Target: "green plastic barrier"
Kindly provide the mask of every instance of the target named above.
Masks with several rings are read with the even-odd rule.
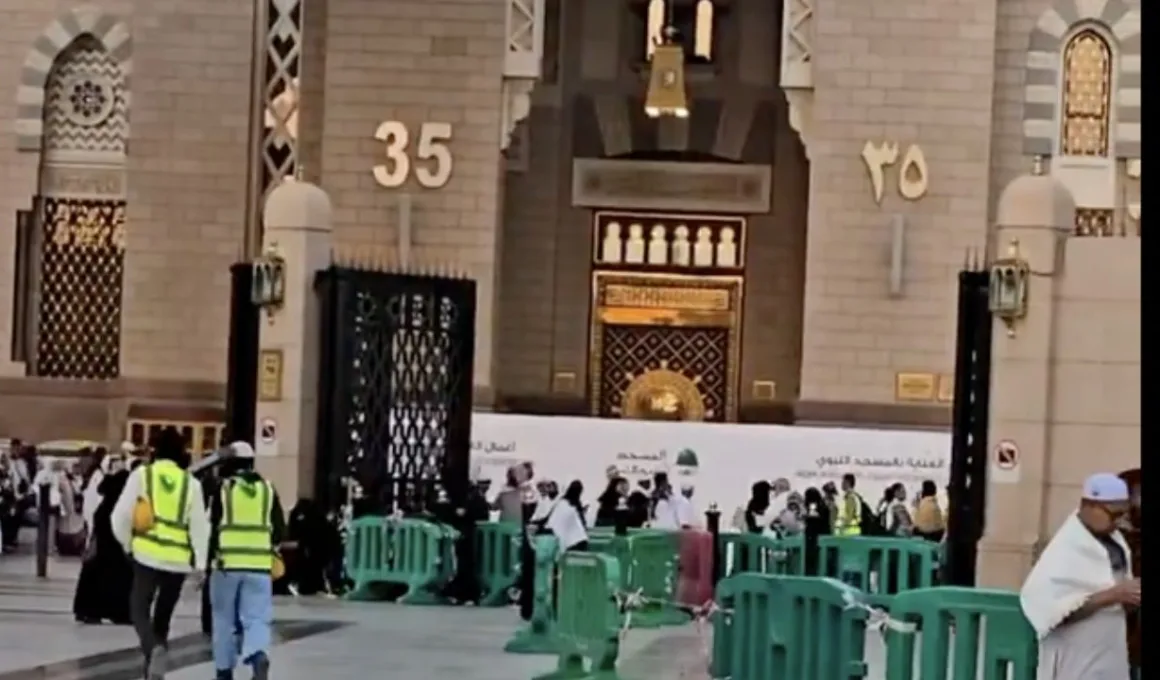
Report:
[[[628,561],[620,561],[621,566],[628,565],[628,575],[622,575],[629,593],[639,593],[643,601],[632,613],[631,626],[635,628],[652,628],[670,625],[681,625],[690,621],[689,616],[676,605],[676,590],[678,578],[678,568],[679,532],[646,531],[627,537]]]
[[[522,527],[517,523],[481,522],[477,524],[474,545],[478,580],[482,591],[480,606],[493,607],[503,606],[509,603],[509,591],[518,584],[520,560],[519,556]]]
[[[1034,680],[1036,676],[1038,646],[1035,631],[1021,612],[1018,593],[968,588],[944,587],[913,590],[895,595],[890,608],[890,617],[914,625],[922,635],[918,659],[919,673],[915,674],[915,649],[918,637],[915,633],[887,629],[887,680],[1017,680]],[[953,666],[948,675],[948,658],[953,658]],[[980,647],[983,673],[979,676]]]
[[[556,653],[559,649],[553,602],[558,546],[556,538],[550,535],[533,536],[532,543],[535,562],[535,569],[533,581],[533,609],[531,619],[526,627],[518,631],[504,647],[505,652],[521,654],[547,654]]]
[[[864,592],[867,601],[876,606],[887,606],[896,593],[934,586],[940,557],[939,545],[931,542],[917,539],[878,537],[846,537],[824,536],[819,538],[820,574],[839,580]]]
[[[616,667],[619,651],[622,622],[618,592],[621,580],[620,567],[615,558],[603,554],[568,552],[560,559],[560,577],[557,628],[559,651],[557,670],[538,676],[534,680],[614,680],[618,678]]]
[[[354,588],[346,597],[352,600],[381,600],[377,586],[391,584],[406,586],[406,592],[397,601],[401,603],[421,605],[444,604],[447,600],[440,594],[455,574],[454,546],[459,534],[453,528],[421,519],[402,519],[374,516],[358,518],[350,525],[345,552],[345,567],[348,575],[354,582]]]
[[[589,536],[589,551],[608,555],[618,560],[621,567],[620,576],[622,580],[621,588],[626,591],[630,586],[631,567],[632,562],[629,552],[629,538],[637,534],[631,532],[626,536],[617,536],[611,533],[603,532]]]
[[[723,567],[724,576],[747,572],[780,575],[800,575],[804,573],[804,538],[800,535],[784,538],[777,538],[760,534],[746,533],[719,534],[718,550],[724,562]]]
[[[852,680],[865,677],[867,669],[864,659],[865,626],[869,615],[865,609],[848,607],[849,598],[859,596],[850,587],[833,579],[823,578],[740,573],[721,582],[717,589],[720,611],[715,615],[711,670],[711,677],[735,680]]]
[[[603,532],[589,536],[589,551],[616,558],[620,566],[620,590],[624,593],[638,593],[645,601],[633,612],[630,621],[631,628],[653,628],[669,625],[680,625],[689,621],[689,616],[675,604],[678,576],[679,532],[644,528],[631,530],[625,537]]]

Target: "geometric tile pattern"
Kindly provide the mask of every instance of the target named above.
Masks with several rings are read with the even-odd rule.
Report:
[[[112,200],[45,197],[42,201],[42,250],[35,375],[43,377],[94,380],[109,380],[119,377],[124,248],[125,202]]]
[[[261,183],[265,192],[270,191],[288,176],[295,176],[299,162],[299,115],[301,63],[303,43],[303,0],[267,0],[265,65],[262,91],[264,107],[262,133],[259,151],[262,171]]]
[[[83,35],[90,36],[103,46],[108,56],[117,67],[120,75],[121,98],[126,111],[129,106],[129,82],[132,72],[132,41],[128,27],[116,18],[91,5],[84,5],[63,13],[45,29],[26,54],[16,95],[17,113],[14,126],[17,149],[22,151],[41,152],[45,119],[46,87],[49,74],[61,53]],[[124,140],[128,138],[129,131],[127,121],[123,131]]]
[[[598,330],[603,336],[597,403],[600,417],[616,417],[623,412],[625,394],[635,378],[650,371],[665,369],[679,373],[696,385],[703,401],[706,421],[724,421],[729,412],[727,408],[729,385],[729,331],[725,328],[700,328],[605,324]]]
[[[126,151],[128,118],[125,90],[118,65],[96,39],[87,34],[79,37],[60,55],[50,74],[45,90],[45,122],[44,151],[106,152],[124,155]]]
[[[1085,30],[1094,30],[1107,40],[1114,55],[1112,78],[1115,90],[1110,99],[1116,103],[1112,112],[1111,158],[1139,159],[1141,151],[1141,90],[1142,80],[1140,11],[1121,0],[1059,0],[1054,6],[1043,12],[1031,33],[1027,56],[1023,114],[1024,152],[1028,155],[1051,157],[1057,155],[1060,141],[1062,89],[1061,68],[1064,50],[1074,36]]]

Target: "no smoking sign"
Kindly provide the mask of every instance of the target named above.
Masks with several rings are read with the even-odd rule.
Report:
[[[994,448],[991,462],[992,482],[1010,484],[1018,483],[1020,479],[1020,450],[1015,441],[1008,439],[1003,439]]]

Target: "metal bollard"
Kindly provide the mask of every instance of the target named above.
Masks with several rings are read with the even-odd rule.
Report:
[[[622,496],[618,501],[617,505],[614,511],[614,532],[616,536],[626,536],[628,533],[628,527],[630,511],[626,499]]]
[[[36,544],[36,574],[38,578],[47,578],[48,560],[51,522],[50,515],[51,506],[50,501],[50,484],[40,484],[38,488],[37,508],[38,510]]]

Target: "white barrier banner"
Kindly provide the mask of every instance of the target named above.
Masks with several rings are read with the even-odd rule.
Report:
[[[562,489],[575,478],[585,485],[585,501],[592,508],[606,484],[606,471],[614,465],[620,475],[634,482],[665,470],[675,486],[694,488],[694,503],[700,512],[715,502],[726,516],[748,500],[753,482],[786,477],[797,492],[832,481],[837,483],[846,472],[856,475],[858,490],[873,508],[888,486],[901,481],[912,498],[924,480],[933,480],[942,493],[949,480],[951,436],[942,432],[790,426],[655,422],[632,420],[474,413],[472,424],[472,467],[477,477],[491,480],[493,493],[504,485],[507,467],[527,461],[533,463],[537,479],[554,479]]]

